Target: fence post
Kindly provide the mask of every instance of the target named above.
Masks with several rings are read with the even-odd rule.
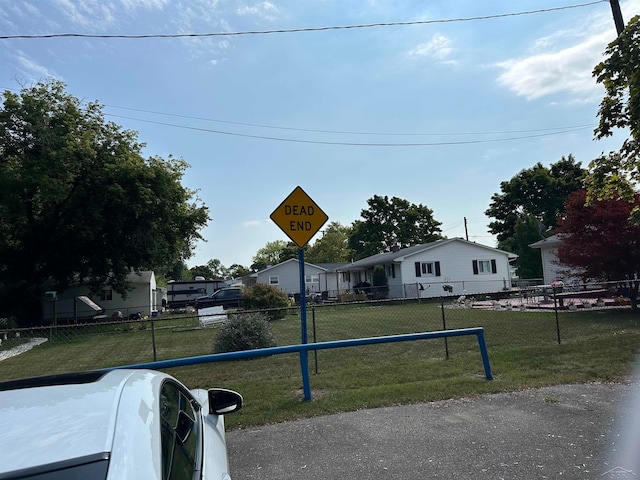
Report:
[[[444,297],[441,297],[441,310],[442,320],[443,330],[446,330],[445,310],[444,309]],[[444,336],[445,350],[445,355],[447,360],[449,359],[448,342],[448,338]]]
[[[317,343],[316,326],[315,310],[315,306],[312,306],[312,319],[313,339],[313,343]],[[317,350],[314,350],[315,373],[316,374],[318,374],[318,355]]]
[[[151,327],[152,339],[153,357],[155,363],[157,360],[156,350],[155,333],[155,324],[154,317],[152,317],[151,320]]]
[[[561,340],[559,323],[558,308],[556,294],[556,287],[554,286],[552,287],[553,291],[554,303],[554,308],[556,324],[557,341],[559,345],[561,344]]]

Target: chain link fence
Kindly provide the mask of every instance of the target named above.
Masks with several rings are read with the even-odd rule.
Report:
[[[586,335],[594,329],[599,332],[609,324],[602,321],[615,313],[631,312],[628,294],[639,280],[580,284],[565,284],[525,286],[504,291],[483,293],[471,295],[443,295],[439,297],[423,298],[419,297],[373,301],[365,300],[346,303],[322,303],[312,306],[314,337],[317,341],[324,341],[351,338],[365,331],[372,336],[399,334],[434,330],[482,326],[488,331],[487,338],[490,343],[492,337],[501,342],[513,342],[524,345],[550,341],[561,343],[564,331],[566,340]]]
[[[489,351],[514,347],[533,347],[552,344],[572,344],[600,336],[619,335],[640,330],[640,316],[631,310],[629,299],[623,294],[634,287],[635,280],[600,284],[539,286],[516,289],[508,292],[477,294],[470,296],[449,295],[436,298],[410,298],[386,300],[369,300],[332,303],[320,299],[307,305],[307,335],[309,342],[318,342],[483,326]],[[89,354],[90,360],[78,361],[77,369],[97,368],[213,353],[213,344],[219,326],[232,311],[204,317],[191,309],[178,312],[166,312],[154,317],[133,320],[108,318],[98,322],[55,324],[26,328],[10,328],[7,322],[0,321],[0,361],[32,348],[50,353],[50,358],[45,355],[41,370],[46,371],[47,363],[69,356],[68,363]],[[278,346],[301,343],[300,307],[290,307],[283,318],[270,323]],[[461,338],[433,341],[432,355],[446,357],[477,349],[474,338]]]

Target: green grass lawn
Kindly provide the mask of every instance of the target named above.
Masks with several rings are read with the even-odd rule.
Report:
[[[445,359],[445,340],[438,339],[327,350],[309,354],[313,402],[303,401],[299,357],[296,353],[265,358],[175,368],[166,370],[192,388],[228,387],[240,391],[246,399],[245,409],[227,419],[228,428],[264,424],[336,412],[406,403],[420,402],[555,384],[600,381],[624,381],[628,376],[640,342],[640,316],[627,310],[589,310],[559,314],[561,345],[557,340],[556,320],[553,312],[488,311],[445,307],[444,312],[447,329],[484,326],[494,380],[486,381],[475,336],[447,339],[449,359]],[[82,333],[68,332],[63,328],[48,342],[26,353],[0,362],[0,380],[153,361],[152,337],[149,324],[139,323],[130,328],[88,327]],[[310,309],[308,315],[308,341],[322,341],[438,330],[444,328],[440,303],[349,305]],[[156,322],[155,339],[158,360],[210,354],[217,328],[196,329],[196,319],[181,317]],[[296,314],[271,323],[278,345],[300,343],[300,320]]]

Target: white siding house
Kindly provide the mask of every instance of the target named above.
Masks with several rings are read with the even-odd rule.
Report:
[[[276,265],[271,266],[251,275],[255,279],[256,283],[271,285],[288,294],[300,294],[300,280],[299,261],[296,259],[290,259]],[[304,268],[305,278],[305,293],[316,293],[329,292],[328,296],[333,296],[337,290],[345,289],[349,287],[348,283],[342,282],[342,275],[337,273],[335,269],[345,264],[325,264],[317,265],[305,262]]]
[[[341,292],[350,288],[349,276],[348,273],[337,271],[347,264],[345,263],[320,263],[315,265],[322,268],[326,271],[320,274],[320,288],[321,292],[327,292],[325,296],[330,298],[335,297]]]
[[[545,285],[549,285],[555,281],[561,281],[564,283],[582,283],[578,275],[571,272],[570,268],[560,264],[557,254],[558,248],[562,241],[557,234],[549,237],[529,245],[532,248],[536,248],[540,249],[541,253],[543,273],[543,281]]]
[[[82,285],[73,286],[64,292],[57,294],[55,304],[52,300],[52,295],[45,295],[42,302],[43,320],[49,324],[55,316],[57,321],[75,321],[75,319],[89,319],[97,313],[77,297],[87,296],[104,310],[104,314],[108,320],[114,313],[121,312],[126,319],[133,314],[140,313],[144,316],[151,316],[154,312],[162,310],[162,297],[156,284],[155,274],[152,270],[129,274],[127,278],[133,288],[128,293],[126,299],[114,291],[109,287],[105,287],[98,295],[91,295],[88,286]]]
[[[389,287],[388,298],[435,297],[452,294],[457,295],[506,291],[511,289],[511,272],[509,261],[518,257],[514,254],[459,238],[452,238],[383,253],[354,262],[337,270],[350,273],[352,287],[363,281],[371,284],[374,267],[380,265],[384,267]]]

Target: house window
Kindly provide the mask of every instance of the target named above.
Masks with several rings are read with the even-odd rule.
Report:
[[[319,276],[316,274],[306,274],[305,277],[305,283],[319,283]]]
[[[497,266],[495,258],[490,260],[473,260],[472,264],[473,270],[474,275],[483,274],[493,274],[497,273]]]
[[[342,282],[344,283],[348,283],[350,280],[350,272],[342,272],[341,274]]]
[[[278,285],[279,283],[279,277],[277,276],[270,276],[269,279],[269,284],[272,285]]]
[[[415,262],[415,273],[416,277],[431,276],[441,276],[441,270],[439,261],[432,262]]]
[[[385,266],[385,273],[388,278],[395,278],[395,264],[393,264]]]
[[[100,294],[100,301],[108,301],[113,300],[113,291],[110,289],[104,289]]]

